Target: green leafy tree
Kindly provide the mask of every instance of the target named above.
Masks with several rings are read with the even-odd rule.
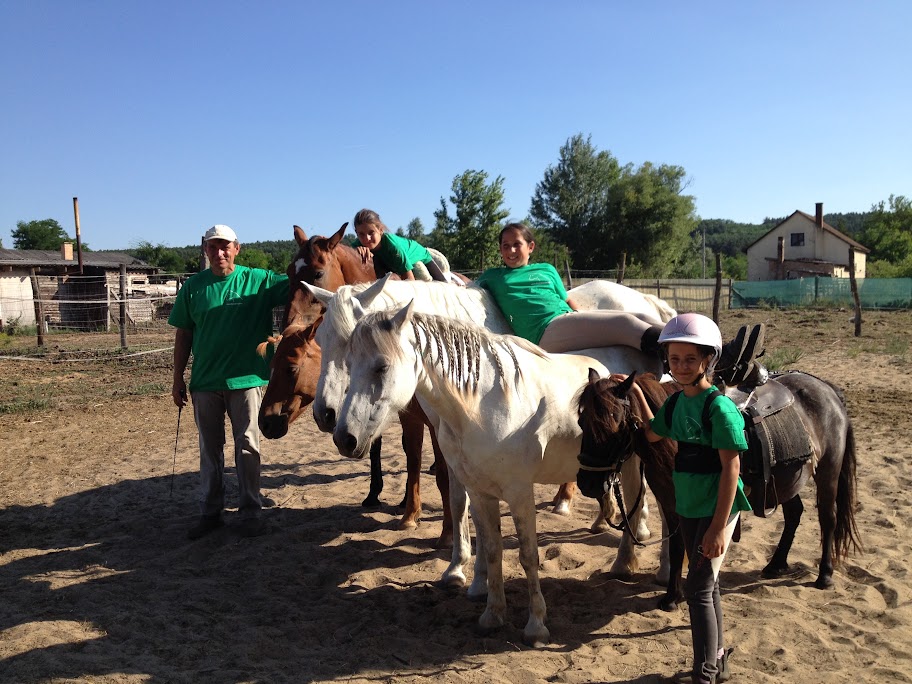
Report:
[[[537,185],[532,199],[531,216],[541,226],[547,229],[554,240],[567,246],[574,257],[574,265],[578,268],[593,267],[586,255],[601,233],[608,205],[610,188],[620,179],[621,170],[618,160],[607,151],[598,151],[591,142],[591,138],[577,134],[569,139],[560,149],[558,164],[547,167],[542,181]]]
[[[243,246],[235,258],[235,263],[253,268],[270,269],[271,265],[270,260],[270,255],[261,249],[254,247]]]
[[[549,229],[553,237],[570,247],[575,268],[601,269],[613,268],[619,263],[622,253],[626,253],[628,269],[639,267],[658,277],[667,276],[675,272],[686,258],[693,258],[688,247],[697,222],[693,195],[685,195],[686,175],[682,166],[657,165],[647,162],[638,168],[630,164],[622,167],[610,153],[597,151],[589,139],[577,134],[561,148],[558,165],[547,168],[543,181],[536,187],[531,210],[533,218]]]
[[[14,248],[22,250],[59,250],[63,242],[74,242],[55,219],[24,221],[19,221],[15,230],[11,232]],[[88,245],[82,244],[82,249],[88,251]]]
[[[167,247],[161,244],[155,245],[147,241],[140,241],[130,252],[131,255],[159,268],[165,273],[172,273],[177,274],[187,272],[187,267],[186,258],[182,257],[178,250]]]
[[[435,228],[432,234],[432,245],[446,255],[454,269],[469,270],[480,270],[500,263],[497,236],[509,212],[502,208],[504,200],[503,177],[499,176],[489,184],[487,173],[483,171],[467,170],[455,178],[452,183],[450,201],[454,207],[455,215],[451,217],[445,200],[441,196],[440,207],[435,213]]]
[[[409,222],[406,229],[405,236],[421,244],[425,244],[426,237],[423,224],[420,218],[416,217]]]
[[[912,200],[900,195],[891,195],[886,203],[882,201],[872,206],[871,212],[866,219],[859,238],[860,242],[872,251],[869,258],[873,261],[883,261],[895,264],[903,262],[912,256]]]

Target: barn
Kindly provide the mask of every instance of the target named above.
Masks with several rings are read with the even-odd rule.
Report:
[[[0,249],[0,327],[12,324],[32,327],[40,319],[46,328],[69,328],[83,330],[104,330],[119,319],[119,302],[126,297],[128,319],[134,322],[152,320],[156,314],[154,305],[148,296],[150,287],[156,289],[149,281],[159,269],[122,252],[106,251],[83,252],[82,273],[71,243],[64,243],[60,250],[22,250]],[[122,266],[125,272],[123,285],[121,281]]]

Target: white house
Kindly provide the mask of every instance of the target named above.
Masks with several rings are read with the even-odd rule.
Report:
[[[747,247],[749,281],[779,280],[818,276],[839,277],[849,277],[849,249],[855,248],[855,278],[865,278],[866,255],[871,251],[830,225],[823,221],[823,203],[817,203],[815,217],[801,211],[796,211]]]

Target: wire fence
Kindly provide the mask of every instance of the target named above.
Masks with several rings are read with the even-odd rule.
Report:
[[[122,271],[90,276],[68,275],[46,276],[0,273],[0,357],[49,360],[125,358],[155,353],[170,353],[173,348],[174,329],[166,323],[178,290],[190,274],[166,274],[130,273]],[[805,281],[778,281],[767,283],[748,283],[708,279],[626,279],[624,285],[663,300],[676,310],[712,313],[716,304],[722,310],[754,305],[802,306],[824,305],[834,297],[834,288],[841,285],[840,302],[846,304],[846,283],[828,279],[814,281],[814,297],[808,295],[809,287]],[[864,308],[894,308],[901,299],[901,308],[910,306],[910,280],[876,281],[860,281]],[[593,279],[616,280],[616,271],[572,271],[565,274],[566,286],[574,287]],[[284,310],[280,307],[274,310],[274,327],[278,331]],[[801,291],[801,297],[785,298],[785,291]],[[880,294],[877,303],[872,298],[875,292]],[[885,306],[879,299],[888,300],[891,306]],[[748,291],[757,303],[747,296]]]

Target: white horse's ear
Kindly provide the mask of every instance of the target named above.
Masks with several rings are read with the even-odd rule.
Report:
[[[301,285],[305,288],[321,303],[325,306],[330,303],[335,295],[335,293],[312,285],[302,280]]]
[[[408,304],[400,309],[393,317],[391,321],[397,333],[401,330],[403,326],[411,319],[414,307],[414,298]]]
[[[388,273],[383,278],[379,279],[373,283],[366,289],[354,297],[361,302],[364,307],[369,307],[377,296],[383,291],[384,287],[390,278],[392,274]]]
[[[601,379],[599,372],[595,369],[590,367],[589,372],[588,378],[589,384],[594,384]]]
[[[357,298],[352,298],[351,302],[352,308],[352,312],[353,318],[356,323],[362,319],[366,315],[367,311],[361,304]]]

